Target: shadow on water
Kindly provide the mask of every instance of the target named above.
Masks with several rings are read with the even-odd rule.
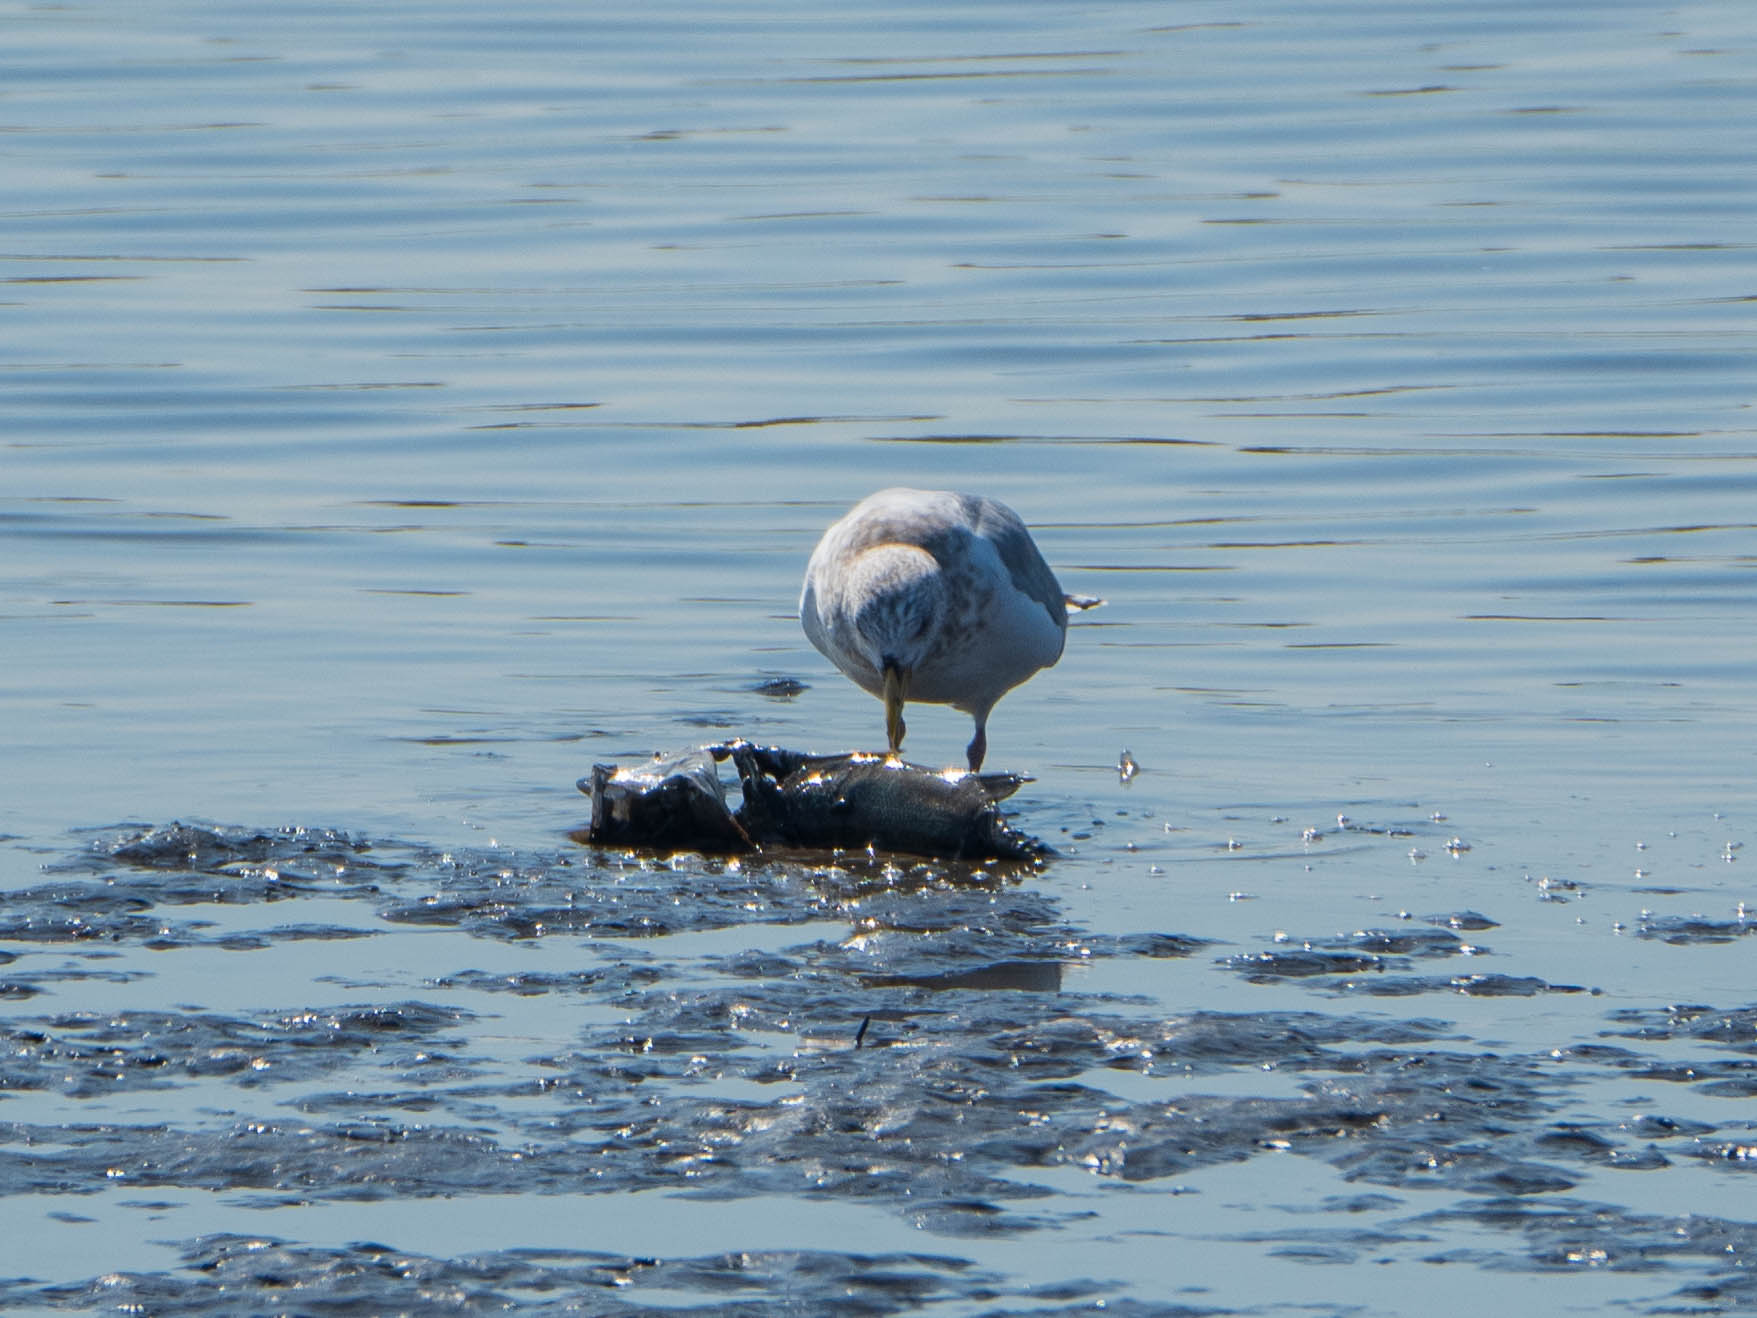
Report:
[[[410,927],[447,931],[446,951],[564,940],[584,966],[509,972],[460,967],[367,999],[216,1010],[169,1006],[11,1014],[0,1029],[0,1090],[17,1102],[54,1095],[71,1107],[0,1124],[0,1193],[81,1199],[122,1183],[141,1193],[206,1191],[268,1212],[284,1206],[482,1196],[683,1193],[729,1204],[781,1195],[879,1208],[943,1239],[1004,1240],[1071,1223],[1087,1210],[1054,1188],[1068,1170],[1105,1184],[1174,1188],[1204,1168],[1294,1154],[1327,1165],[1371,1200],[1319,1233],[1331,1261],[1430,1249],[1446,1222],[1468,1222],[1476,1242],[1444,1258],[1530,1272],[1596,1266],[1648,1271],[1678,1299],[1746,1296],[1757,1226],[1705,1216],[1661,1217],[1570,1194],[1615,1192],[1599,1173],[1695,1166],[1734,1176],[1756,1163],[1748,1125],[1665,1115],[1663,1100],[1625,1120],[1581,1118],[1578,1091],[1626,1076],[1678,1093],[1751,1094],[1757,1061],[1750,1008],[1613,1011],[1599,1039],[1536,1054],[1486,1049],[1448,1018],[1460,996],[1579,992],[1533,979],[1419,972],[1474,953],[1496,922],[1476,911],[1243,954],[1173,931],[1108,935],[1071,925],[1054,897],[1024,876],[925,863],[661,860],[586,850],[539,855],[449,853],[318,829],[258,830],[182,825],[106,829],[0,902],[0,998],[22,1008],[74,977],[107,978],[152,956],[371,941]],[[592,1312],[649,1312],[643,1297],[682,1288],[713,1312],[823,1311],[859,1294],[863,1313],[903,1313],[931,1299],[1023,1304],[1018,1285],[952,1253],[814,1252],[640,1258],[540,1249],[489,1249],[448,1260],[364,1244],[330,1247],[277,1240],[272,1231],[187,1240],[174,1268],[48,1285],[20,1276],[0,1284],[0,1303],[76,1308],[100,1301],[198,1315],[266,1303],[295,1282],[305,1305],[401,1307],[439,1287],[458,1309],[549,1310],[543,1292],[602,1295]],[[1167,1014],[1149,999],[1084,989],[1081,977],[1109,960],[1170,965],[1195,958],[1245,978],[1319,992],[1311,1007]],[[573,1026],[528,1037],[515,1057],[498,1044],[500,998],[553,1000]],[[1433,1015],[1393,1017],[1337,1008],[1334,999],[1386,993],[1431,1000]],[[128,1093],[181,1090],[204,1102],[129,1120],[115,1106]],[[1315,1247],[1309,1224],[1287,1216],[1251,1237],[1292,1252]],[[1103,1279],[1068,1283],[1070,1307],[1111,1293]],[[742,930],[741,946],[714,945],[719,930]]]

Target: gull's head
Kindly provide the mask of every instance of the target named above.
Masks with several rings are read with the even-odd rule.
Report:
[[[844,614],[853,623],[846,638],[877,682],[885,707],[887,736],[891,753],[898,753],[906,730],[902,713],[913,673],[938,642],[946,611],[946,590],[937,561],[922,548],[898,543],[885,543],[864,551],[844,576],[842,601]]]
[[[937,643],[946,612],[946,592],[941,570],[932,555],[916,546],[892,543],[879,545],[864,552],[848,577],[846,601],[853,623],[853,639],[872,670],[882,677],[895,670],[906,689],[908,677]]]

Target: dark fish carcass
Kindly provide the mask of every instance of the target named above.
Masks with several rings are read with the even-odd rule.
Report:
[[[763,848],[868,849],[964,860],[1034,860],[1052,854],[1043,844],[1011,827],[996,805],[1027,779],[1010,774],[931,770],[887,756],[860,753],[820,756],[738,741],[652,761],[633,770],[600,764],[579,786],[593,798],[592,843],[734,853]],[[735,813],[729,809],[713,763],[730,758],[737,771],[743,802]]]
[[[719,854],[752,850],[754,844],[729,807],[710,749],[704,748],[670,756],[657,756],[642,765],[625,768],[607,764],[594,765],[591,776],[578,781],[578,789],[592,798],[592,814],[589,841],[601,845],[687,849]]]
[[[995,804],[1016,790],[1023,780],[1012,775],[930,770],[887,756],[859,753],[820,757],[736,743],[729,748],[745,800],[739,814],[751,836],[795,847],[890,850],[945,858],[1029,860],[1046,854],[1041,844],[1011,828]]]

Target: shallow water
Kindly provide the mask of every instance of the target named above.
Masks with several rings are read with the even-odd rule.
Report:
[[[10,753],[0,830],[0,1308],[211,1313],[282,1307],[341,1311],[1130,1313],[1713,1312],[1753,1308],[1753,920],[1754,250],[1757,18],[1744,6],[1247,6],[694,8],[619,17],[543,2],[496,13],[424,4],[13,8],[1,120],[0,715]],[[859,495],[889,482],[982,489],[1018,507],[1068,588],[1109,600],[1074,622],[1065,659],[998,707],[990,761],[1037,775],[1009,807],[1063,856],[1038,869],[637,859],[573,846],[589,765],[740,734],[825,751],[874,742],[879,711],[808,647],[793,615],[816,534]],[[911,758],[957,760],[968,720],[912,711]]]

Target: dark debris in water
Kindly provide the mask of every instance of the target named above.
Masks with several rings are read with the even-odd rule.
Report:
[[[668,854],[686,850],[712,855],[867,853],[1027,865],[1055,854],[1040,842],[1014,828],[998,805],[1027,780],[1019,775],[937,770],[866,752],[819,755],[735,739],[623,765],[600,763],[577,786],[591,801],[590,826],[571,835],[586,845]],[[730,760],[740,801],[734,810],[717,765]]]
[[[8,1006],[0,1037],[0,1100],[0,1196],[203,1190],[252,1207],[471,1196],[688,1193],[734,1204],[775,1196],[875,1205],[943,1243],[1014,1237],[1063,1228],[1085,1211],[1045,1183],[1074,1169],[1104,1184],[1173,1189],[1202,1169],[1291,1154],[1332,1168],[1361,1227],[1273,1227],[1261,1240],[1279,1258],[1333,1264],[1399,1251],[1491,1268],[1665,1268],[1682,1303],[1743,1302],[1754,1226],[1706,1218],[1662,1219],[1569,1198],[1591,1178],[1667,1167],[1735,1174],[1757,1166],[1757,1136],[1736,1100],[1757,1095],[1757,1008],[1680,1005],[1611,1011],[1600,1037],[1529,1054],[1483,1048],[1446,1018],[1458,996],[1523,998],[1573,989],[1496,969],[1470,937],[1496,923],[1473,911],[1230,952],[1178,930],[1103,933],[1070,923],[1049,884],[956,867],[453,853],[314,830],[227,830],[177,826],[110,833],[0,901],[0,1002]],[[295,1285],[303,1312],[651,1312],[642,1295],[662,1290],[669,1313],[904,1312],[941,1304],[990,1314],[1132,1310],[1102,1278],[1027,1297],[957,1255],[812,1252],[634,1260],[605,1255],[502,1251],[443,1260],[372,1244],[332,1248],[238,1235],[191,1240],[181,1265],[162,1272],[0,1283],[0,1307],[121,1307],[194,1316],[279,1307]],[[389,1001],[76,1011],[58,1006],[70,982],[128,982],[145,957],[363,936],[398,927],[443,930],[434,952],[457,958]],[[1216,963],[1242,981],[1310,994],[1311,1010],[1187,1010],[1087,989],[1081,968],[1118,960],[1152,961],[1155,976],[1188,973]],[[562,935],[578,965],[483,971],[470,953]],[[681,954],[662,936],[765,926],[760,947]],[[1646,1087],[1643,1112],[1582,1108],[1578,1091],[1610,1081]],[[504,1043],[537,997],[546,1022],[577,1000],[577,1026]],[[1681,1086],[1731,1103],[1722,1123],[1666,1108]],[[278,907],[247,933],[211,924],[203,907]],[[1468,1222],[1507,1243],[1452,1252],[1440,1244],[1447,1221]],[[1356,998],[1423,998],[1427,1013],[1352,1007]],[[324,919],[286,918],[279,904],[321,895]],[[156,1116],[136,1115],[162,1091],[187,1091]],[[336,900],[359,910],[357,922],[336,921]]]
[[[774,676],[751,684],[747,689],[757,694],[779,701],[790,700],[810,689],[809,684],[789,676]]]

